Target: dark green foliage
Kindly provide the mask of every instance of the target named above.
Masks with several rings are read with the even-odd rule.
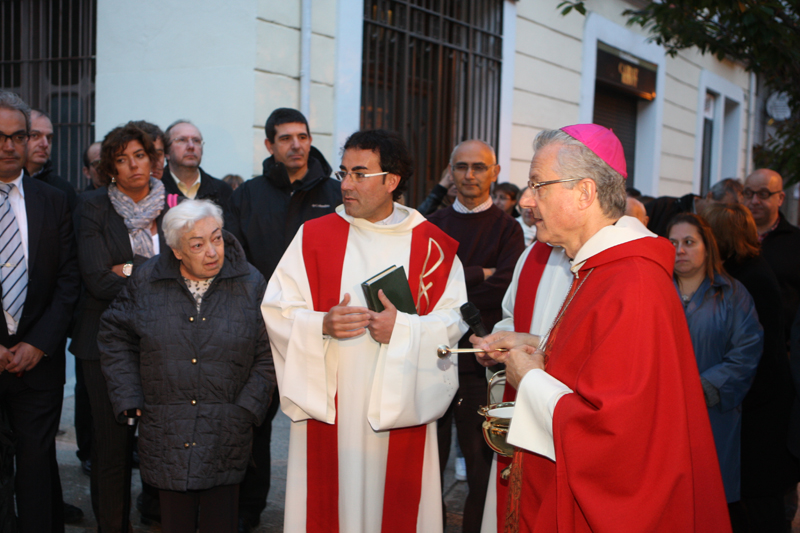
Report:
[[[787,92],[793,118],[777,124],[774,134],[762,145],[754,147],[754,159],[757,167],[769,167],[781,173],[788,183],[796,183],[800,177],[800,0],[665,0],[659,3],[653,2],[643,8],[624,10],[629,25],[639,25],[650,33],[652,40],[663,47],[672,57],[681,49],[696,47],[703,53],[710,53],[721,61],[726,60],[740,63],[744,68],[757,74],[770,91]],[[585,14],[584,1],[563,1],[557,6],[565,16],[573,9]]]

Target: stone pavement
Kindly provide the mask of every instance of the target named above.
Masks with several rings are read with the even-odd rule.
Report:
[[[85,533],[97,531],[97,525],[91,509],[89,481],[89,477],[82,473],[79,462],[75,454],[77,448],[73,424],[74,414],[74,396],[68,396],[64,401],[61,423],[61,429],[65,432],[57,437],[57,454],[65,502],[81,507],[86,516],[80,524],[66,526],[66,533]],[[280,410],[273,423],[272,452],[272,481],[267,507],[262,514],[260,526],[253,530],[254,533],[280,533],[283,529],[283,517],[290,421]],[[448,526],[445,533],[456,533],[461,531],[463,506],[466,495],[466,483],[454,480],[454,464],[455,450],[450,453],[450,460],[445,476],[445,499],[448,509]],[[147,526],[142,524],[138,512],[134,509],[131,514],[134,533],[156,533],[162,531],[159,525]],[[138,470],[133,470],[132,492],[134,500],[141,490],[141,483]]]
[[[64,432],[57,439],[57,450],[65,502],[81,507],[85,514],[84,520],[79,524],[66,526],[66,533],[84,533],[97,531],[97,526],[91,509],[89,483],[89,477],[82,473],[79,462],[75,454],[77,448],[73,426],[74,396],[64,398],[61,427]],[[289,420],[280,410],[273,423],[272,460],[272,483],[267,507],[262,514],[260,526],[252,531],[255,533],[282,533],[289,433]],[[466,496],[466,483],[454,480],[454,463],[455,452],[453,448],[445,475],[445,500],[448,510],[448,518],[445,533],[457,533],[461,531],[463,507]],[[133,509],[131,514],[134,533],[157,533],[162,530],[159,525],[146,526],[141,523],[139,513]],[[138,470],[134,470],[132,493],[136,497],[142,488]],[[800,533],[800,512],[793,522],[792,533]]]

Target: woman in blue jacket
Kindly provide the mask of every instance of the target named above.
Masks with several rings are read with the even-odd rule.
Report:
[[[674,275],[676,288],[683,302],[716,446],[728,504],[740,501],[741,404],[753,381],[763,348],[763,333],[752,298],[743,285],[724,272],[713,233],[707,222],[696,214],[682,213],[673,218],[668,226],[667,233],[676,250]],[[735,510],[732,517],[735,522]]]

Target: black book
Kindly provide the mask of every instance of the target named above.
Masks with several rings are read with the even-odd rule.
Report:
[[[378,291],[382,289],[385,295],[395,306],[400,311],[409,314],[417,314],[407,277],[402,266],[398,267],[394,265],[367,280],[361,284],[364,295],[369,309],[376,312],[382,312],[384,307],[379,298]]]

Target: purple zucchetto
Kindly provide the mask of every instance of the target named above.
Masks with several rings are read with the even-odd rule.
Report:
[[[627,178],[627,168],[623,148],[621,142],[612,130],[596,124],[579,124],[561,128],[561,130],[580,142],[588,148],[613,169],[621,174],[623,178]]]

